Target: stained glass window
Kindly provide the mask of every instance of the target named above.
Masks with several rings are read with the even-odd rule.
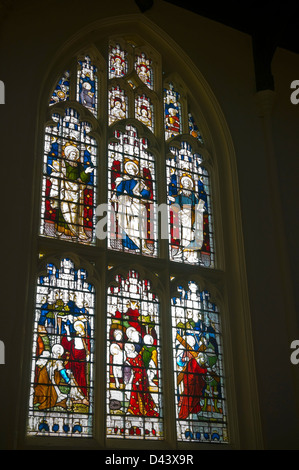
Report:
[[[140,80],[145,84],[151,89],[153,89],[154,82],[153,77],[153,70],[152,66],[151,59],[147,58],[146,54],[144,53],[139,54],[141,55],[136,56],[135,63],[135,69]]]
[[[137,271],[131,270],[126,276],[117,275],[113,284],[108,288],[107,303],[107,434],[108,438],[137,439],[163,439],[163,423],[161,385],[161,377],[159,303],[157,296],[151,290],[150,281],[141,279]]]
[[[97,70],[96,66],[92,64],[91,58],[87,54],[84,60],[78,60],[77,83],[77,101],[90,110],[95,116],[97,115],[98,101],[98,91]]]
[[[220,319],[218,310],[216,305],[210,301],[210,294],[206,291],[201,291],[195,282],[190,282],[187,289],[179,286],[176,296],[172,298],[172,319],[176,401],[177,435],[178,441],[203,442],[227,442],[228,438],[227,431],[227,416],[224,386],[223,352]]]
[[[167,140],[172,137],[176,136],[182,132],[182,119],[181,112],[180,95],[174,88],[173,84],[170,84],[169,87],[164,89],[164,109],[165,135],[165,139]]]
[[[143,94],[138,96],[135,101],[135,110],[136,118],[146,126],[152,131],[153,131],[153,117],[154,119],[153,106],[150,100],[147,96]]]
[[[174,261],[213,267],[214,261],[211,210],[209,176],[204,167],[201,155],[192,152],[191,146],[186,142],[182,142],[180,149],[173,147],[171,149],[173,156],[167,160],[167,175],[169,214],[169,242],[170,258]]]
[[[63,259],[58,267],[51,263],[46,266],[47,273],[39,277],[36,292],[36,306],[33,339],[30,400],[28,426],[28,435],[57,435],[63,437],[83,436],[87,437],[92,435],[94,372],[94,321],[95,293],[93,285],[87,281],[87,271],[75,268],[74,263],[69,259]]]
[[[71,108],[67,108],[64,116],[54,113],[52,117],[54,123],[46,127],[45,134],[43,179],[42,192],[41,235],[90,244],[94,239],[94,216],[96,173],[96,158],[97,148],[95,139],[89,136],[91,125],[87,122],[81,122],[78,112]]]
[[[144,138],[139,138],[136,128],[132,126],[126,126],[126,134],[115,130],[115,138],[108,146],[108,165],[109,169],[108,186],[108,199],[111,203],[111,211],[108,228],[108,246],[113,249],[151,256],[157,255],[157,234],[155,206],[156,198],[155,179],[155,164],[153,155],[148,151],[148,141]]]
[[[62,101],[67,101],[69,98],[69,92],[70,82],[69,84],[70,75],[69,71],[66,71],[58,82],[54,90],[50,100],[49,105],[52,105]]]
[[[210,302],[209,292],[201,292],[193,281],[185,291],[182,286],[170,300],[168,289],[176,277],[170,271],[175,265],[164,260],[183,264],[187,284],[194,264],[198,269],[215,267],[214,239],[210,177],[200,150],[204,144],[192,107],[181,81],[172,83],[171,73],[158,90],[157,71],[163,77],[159,54],[152,51],[149,57],[137,40],[107,43],[106,64],[87,51],[75,58],[70,70],[76,73],[65,72],[54,86],[49,103],[51,116],[45,127],[43,152],[42,197],[39,240],[43,253],[64,251],[66,246],[83,259],[87,255],[96,273],[101,269],[103,286],[108,296],[96,306],[106,325],[106,342],[98,345],[99,356],[105,370],[94,385],[94,340],[95,291],[86,271],[75,266],[70,255],[61,254],[61,264],[47,263],[45,274],[40,276],[37,283],[33,343],[28,430],[29,435],[93,437],[93,425],[102,428],[103,421],[93,422],[94,400],[99,400],[105,390],[105,401],[98,402],[99,416],[105,416],[106,437],[110,439],[159,441],[176,434],[178,441],[227,443],[227,430],[220,320],[217,306]],[[163,411],[162,379],[166,376],[175,386],[175,400],[165,423]],[[137,260],[158,277],[162,287],[158,298],[147,275],[134,264]],[[161,344],[160,301],[163,318],[169,326],[169,344]],[[162,346],[173,366],[169,371],[162,370],[161,361]],[[100,220],[105,211],[108,217]]]
[[[110,45],[109,56],[109,78],[121,78],[127,74],[128,68],[127,52],[121,48],[122,47],[118,44],[114,45]]]
[[[197,125],[192,114],[190,113],[188,113],[188,122],[190,135],[191,135],[201,143],[203,144],[203,140]]]
[[[128,111],[127,98],[124,90],[119,87],[120,86],[115,86],[110,89],[109,94],[109,125],[119,120],[124,119],[128,117]]]

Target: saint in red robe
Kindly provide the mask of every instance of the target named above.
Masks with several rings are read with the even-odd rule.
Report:
[[[88,338],[83,338],[82,340],[85,346],[85,349],[76,349],[74,340],[68,341],[66,337],[62,337],[62,344],[65,350],[68,354],[69,361],[66,365],[66,369],[70,369],[73,373],[74,378],[78,386],[82,392],[86,398],[88,394],[87,387],[87,363],[86,361],[87,351],[90,347]]]
[[[130,400],[128,411],[129,412],[135,415],[150,416],[159,416],[158,412],[154,409],[156,406],[153,400],[149,391],[149,387],[147,373],[143,363],[142,357],[139,353],[135,358],[130,357],[126,358],[132,367],[132,371],[134,375]]]
[[[179,419],[185,419],[192,413],[196,414],[201,411],[200,398],[202,395],[203,389],[205,385],[204,376],[208,369],[200,367],[195,358],[192,357],[189,361],[184,372],[183,385],[184,383],[184,390],[180,402]]]

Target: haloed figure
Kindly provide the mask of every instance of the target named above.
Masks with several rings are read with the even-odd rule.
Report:
[[[50,179],[52,184],[50,193],[50,197],[52,201],[52,207],[58,209],[58,219],[56,222],[56,227],[58,234],[62,234],[83,240],[88,238],[84,230],[84,190],[90,179],[90,173],[94,170],[91,166],[85,169],[80,160],[80,153],[76,145],[72,144],[66,144],[63,154],[64,158],[60,160],[53,161]]]
[[[123,178],[120,177],[116,179],[116,193],[112,201],[118,201],[118,209],[117,218],[120,226],[123,232],[123,246],[131,250],[136,250],[140,249],[143,253],[147,254],[151,253],[146,244],[147,234],[147,209],[146,205],[150,199],[150,191],[145,182],[139,175],[139,167],[136,161],[130,160],[125,163],[124,167],[125,173]]]
[[[86,106],[91,108],[94,107],[95,103],[95,98],[94,94],[92,90],[92,85],[88,82],[84,82],[82,85],[82,90],[80,94],[80,98],[82,103]]]
[[[181,249],[178,254],[179,257],[184,256],[189,262],[196,262],[196,251],[202,249],[203,239],[203,216],[205,201],[201,199],[199,199],[194,190],[194,184],[190,175],[186,174],[181,177],[180,184],[181,182],[180,188],[176,195],[170,197],[171,203],[175,205],[174,211],[178,210],[178,227],[176,227],[180,241]]]

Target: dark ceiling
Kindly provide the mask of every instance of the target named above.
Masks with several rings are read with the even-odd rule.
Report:
[[[272,61],[276,48],[280,47],[295,53],[299,54],[299,0],[271,0],[249,1],[241,0],[217,2],[213,1],[187,0],[164,0],[165,2],[176,6],[225,25],[250,35],[252,38],[252,50],[255,67],[256,85],[257,92],[258,90],[274,89],[274,81],[271,69]],[[141,11],[144,12],[150,9],[154,4],[154,0],[135,0]]]
[[[169,3],[216,21],[233,28],[256,37],[261,38],[269,44],[271,43],[274,47],[280,47],[299,54],[299,1],[277,1],[273,0],[247,1],[223,1],[223,2],[192,0],[163,0]]]

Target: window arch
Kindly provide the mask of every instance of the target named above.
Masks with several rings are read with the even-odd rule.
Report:
[[[106,47],[80,49],[75,60],[53,85],[48,103],[50,120],[46,122],[44,137],[44,160],[42,182],[41,228],[38,241],[39,251],[46,259],[54,252],[58,260],[62,260],[64,251],[71,251],[68,259],[73,260],[78,255],[93,266],[100,279],[94,294],[97,301],[94,308],[95,361],[97,373],[92,383],[95,408],[90,409],[89,437],[98,437],[102,446],[121,445],[120,441],[157,441],[179,447],[181,442],[194,445],[231,443],[227,422],[233,431],[235,417],[229,406],[234,398],[233,386],[226,380],[224,365],[228,357],[231,361],[230,350],[221,334],[223,325],[228,333],[227,299],[218,202],[220,197],[215,184],[218,178],[217,165],[209,150],[213,150],[208,127],[190,89],[183,82],[177,69],[174,74],[168,61],[147,44],[143,46],[140,36],[125,35],[105,41]],[[127,420],[125,413],[131,400],[125,398],[124,369],[120,390],[116,386],[119,375],[113,373],[110,329],[114,318],[109,307],[119,302],[122,308],[118,315],[126,316],[125,296],[119,287],[121,293],[117,295],[110,287],[140,273],[143,283],[158,278],[159,317],[155,317],[160,337],[154,382],[158,390],[150,391],[157,415],[148,416],[144,402],[133,420]],[[207,370],[194,373],[201,382],[211,378],[210,362],[220,378],[221,389],[204,387],[179,391],[178,376],[184,369],[183,362],[174,362],[184,343],[187,358],[189,351],[187,336],[199,337],[187,313],[190,308],[197,312],[202,311],[202,338],[212,338],[209,321],[217,326],[213,353],[203,354]],[[28,428],[31,435],[79,437],[82,423],[69,413],[76,426],[72,435],[64,432],[57,434],[35,421],[35,429]],[[174,310],[174,300],[182,296],[182,285],[188,298],[188,283],[196,283],[199,295],[181,308],[183,317]],[[68,230],[60,232],[56,213],[51,220],[47,210],[53,201],[59,206]],[[98,217],[104,214],[97,209],[102,205],[107,208],[106,237],[98,236]],[[71,196],[66,211],[62,207],[66,197],[50,193],[48,181],[65,194],[68,178],[71,182],[67,189]],[[78,159],[75,165],[71,163],[68,175],[63,162],[72,144]],[[183,343],[176,344],[178,317],[190,325],[180,330]],[[182,208],[179,200],[180,190],[185,198],[193,201],[193,207]],[[50,173],[51,157],[59,163],[60,174]],[[143,298],[141,318],[153,302]],[[142,370],[147,382],[153,368],[143,366]],[[171,207],[176,201],[179,211],[186,208],[186,213],[179,215]],[[84,181],[87,167],[92,167],[92,177]],[[190,404],[194,398],[200,403],[194,413]],[[202,209],[196,222],[194,215],[196,204]],[[183,401],[185,411],[190,407],[187,419],[180,412]],[[85,193],[92,195],[92,205],[85,202]],[[221,404],[216,414],[216,393]],[[184,375],[191,383],[193,375],[189,372]],[[100,430],[105,430],[105,438],[99,438]],[[133,213],[132,207],[135,203],[139,212]],[[111,391],[118,391],[117,398],[111,396]],[[111,279],[111,271],[120,277]],[[149,218],[151,205],[155,209]],[[143,397],[148,389],[146,385],[143,389]],[[163,233],[166,219],[168,229]],[[185,283],[179,281],[183,273]],[[136,181],[129,184],[130,176]],[[174,223],[173,214],[179,222]],[[58,411],[51,409],[46,414]]]

